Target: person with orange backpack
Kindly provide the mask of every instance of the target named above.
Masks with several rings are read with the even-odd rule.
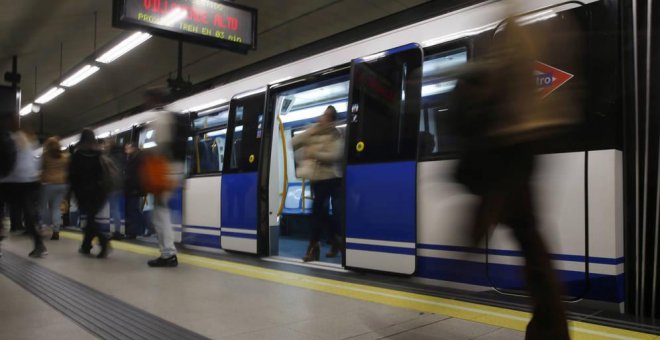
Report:
[[[154,208],[152,218],[152,222],[156,231],[161,254],[158,258],[148,261],[149,267],[176,267],[178,263],[177,252],[174,242],[174,228],[172,224],[169,203],[175,192],[182,182],[187,140],[190,133],[190,121],[187,114],[178,114],[165,110],[160,106],[165,100],[166,94],[161,89],[150,89],[145,94],[146,104],[158,111],[159,117],[151,125],[154,131],[156,145],[145,153],[141,168],[142,186],[146,192],[153,194],[154,198]]]

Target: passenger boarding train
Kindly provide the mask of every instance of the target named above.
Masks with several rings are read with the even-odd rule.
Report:
[[[456,138],[446,126],[448,105],[456,80],[446,77],[444,71],[484,54],[507,13],[503,2],[489,1],[327,51],[185,98],[165,107],[171,111],[188,113],[193,117],[194,133],[189,140],[188,171],[181,194],[170,203],[179,213],[172,216],[182,247],[212,252],[223,250],[248,253],[279,261],[300,261],[307,244],[305,233],[312,204],[309,182],[296,177],[291,138],[319,117],[327,105],[335,105],[342,120],[338,125],[345,139],[345,257],[337,259],[320,258],[329,267],[387,272],[473,290],[496,289],[503,293],[522,293],[522,256],[507,227],[497,227],[479,252],[468,248],[463,231],[475,199],[453,180]],[[624,303],[621,108],[617,75],[620,71],[616,1],[520,1],[518,22],[533,31],[545,32],[543,41],[536,41],[547,53],[538,58],[537,83],[548,97],[588,88],[583,97],[584,128],[570,138],[561,140],[543,149],[535,180],[540,227],[550,245],[555,265],[564,283],[568,300],[586,299],[607,302],[620,309]],[[151,110],[95,129],[98,134],[114,134],[125,141],[138,134],[141,148],[153,146],[154,132],[147,123],[156,117]],[[410,71],[422,67],[422,81],[414,82]],[[570,58],[577,45],[584,51],[581,61]],[[571,29],[565,23],[568,17],[576,18],[580,28]],[[76,142],[74,135],[63,142]]]

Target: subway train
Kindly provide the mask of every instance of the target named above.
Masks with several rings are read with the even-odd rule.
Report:
[[[507,227],[498,225],[478,250],[469,247],[464,233],[475,198],[453,179],[458,139],[448,127],[447,113],[456,81],[445,71],[486,53],[509,11],[505,2],[488,1],[320,53],[170,103],[166,109],[191,115],[193,130],[188,142],[187,173],[178,195],[171,202],[178,240],[183,248],[212,252],[228,251],[254,254],[266,260],[317,266],[333,270],[374,271],[409,277],[423,282],[477,291],[496,290],[504,294],[524,295],[523,258]],[[538,88],[547,99],[579,92],[582,123],[572,134],[542,147],[534,182],[539,225],[550,247],[554,263],[565,288],[566,300],[598,300],[618,310],[624,306],[624,253],[622,123],[620,42],[616,35],[620,24],[617,1],[568,1],[542,0],[520,2],[515,19],[543,39],[534,43],[543,47],[535,72]],[[296,176],[296,158],[290,140],[316,120],[330,104],[339,111],[339,127],[345,142],[344,191],[345,198],[344,257],[328,258],[305,264],[300,259],[306,250],[311,208],[310,182]],[[119,142],[136,141],[143,150],[154,146],[154,131],[148,123],[158,117],[149,110],[94,129],[100,137],[115,136]],[[75,143],[77,135],[62,140],[67,144]],[[412,74],[421,68],[422,78]]]

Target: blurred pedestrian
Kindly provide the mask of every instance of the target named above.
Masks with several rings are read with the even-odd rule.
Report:
[[[107,236],[102,233],[96,220],[96,216],[103,207],[107,200],[108,194],[108,190],[104,183],[104,170],[101,162],[102,150],[96,138],[93,130],[89,129],[83,129],[79,142],[76,147],[70,163],[69,172],[69,182],[81,213],[86,215],[86,224],[84,228],[84,235],[82,244],[79,250],[81,254],[91,255],[92,243],[93,239],[97,237],[101,246],[101,250],[97,256],[99,258],[107,257],[109,250],[109,240]]]
[[[3,196],[2,199],[9,203],[10,207],[14,207],[21,210],[25,223],[27,233],[31,235],[33,239],[34,248],[28,255],[32,257],[42,257],[48,254],[47,250],[43,243],[40,234],[36,231],[37,218],[37,207],[41,185],[39,181],[39,168],[37,159],[34,154],[35,148],[35,142],[27,132],[18,130],[10,134],[16,148],[16,160],[13,168],[9,175],[0,180],[0,192]]]
[[[342,176],[341,167],[341,162],[343,154],[343,145],[340,132],[336,129],[337,111],[333,106],[328,106],[319,119],[317,123],[292,139],[292,144],[295,151],[302,150],[302,156],[298,164],[296,171],[298,177],[310,179],[313,197],[312,214],[312,232],[306,252],[303,258],[304,262],[320,260],[320,239],[324,229],[330,230],[332,248],[325,257],[336,257],[342,246],[340,222],[341,210],[343,206],[341,191]],[[328,212],[332,206],[332,215]]]
[[[16,160],[16,146],[11,135],[11,127],[14,113],[10,111],[2,111],[0,114],[0,180],[9,175],[14,167]],[[5,234],[4,224],[5,212],[5,201],[3,198],[2,188],[0,186],[0,241],[4,238]]]
[[[480,243],[495,225],[504,224],[511,228],[525,259],[525,270],[527,286],[533,302],[533,316],[527,327],[526,339],[544,339],[561,340],[569,338],[566,316],[561,300],[561,287],[554,271],[546,245],[537,228],[533,189],[530,183],[534,172],[534,155],[536,147],[554,133],[570,126],[574,121],[549,116],[541,104],[534,77],[535,50],[531,37],[511,19],[506,21],[494,38],[491,52],[484,58],[469,65],[459,78],[451,111],[459,133],[465,139],[456,174],[457,180],[480,198],[470,230],[470,240],[474,246]]]
[[[145,189],[154,195],[154,207],[152,220],[158,239],[161,255],[157,258],[147,262],[150,267],[176,267],[178,263],[177,252],[174,242],[174,227],[171,220],[170,201],[175,196],[175,190],[181,186],[183,177],[187,140],[190,134],[190,123],[188,115],[170,112],[162,108],[167,94],[162,89],[150,89],[145,94],[145,99],[147,106],[158,111],[158,117],[153,123],[156,147],[150,149],[149,155],[145,157],[142,167],[142,178]]]
[[[42,157],[42,169],[41,180],[42,186],[40,206],[42,227],[48,227],[52,229],[52,233],[51,240],[59,240],[59,233],[62,222],[61,204],[68,190],[68,172],[69,160],[68,153],[63,152],[58,137],[51,137],[44,142]]]

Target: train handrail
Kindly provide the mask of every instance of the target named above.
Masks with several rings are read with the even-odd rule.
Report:
[[[283,162],[284,174],[284,180],[283,178],[284,185],[283,190],[281,194],[281,199],[279,208],[276,216],[281,216],[284,208],[288,190],[288,163],[286,145],[286,140],[284,130],[284,126],[280,116],[277,115],[279,125],[279,129],[282,145],[282,151],[284,163]]]

